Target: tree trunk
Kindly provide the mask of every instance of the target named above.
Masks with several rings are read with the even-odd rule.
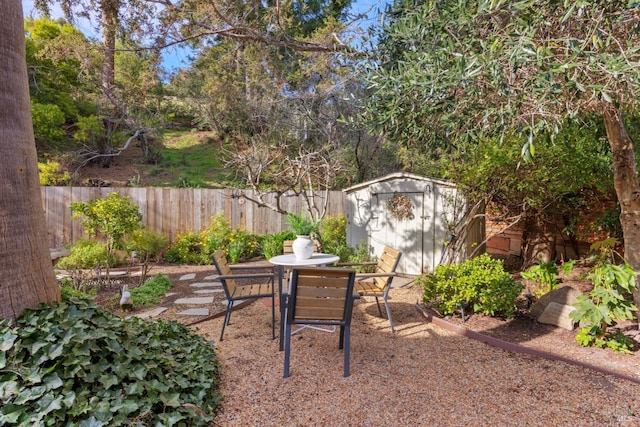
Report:
[[[527,269],[539,263],[540,256],[544,262],[549,262],[555,260],[556,256],[556,225],[542,219],[532,217],[525,221],[523,236],[523,263],[522,268]]]
[[[620,220],[622,227],[624,242],[625,259],[634,270],[640,274],[640,188],[634,151],[634,143],[628,135],[625,128],[620,111],[612,107],[605,110],[603,114],[606,131],[612,154],[614,170],[614,185],[621,208]],[[637,289],[634,293],[634,304],[640,308],[640,299],[639,278],[637,275],[636,282]]]
[[[104,58],[102,65],[102,72],[101,81],[103,93],[113,102],[113,89],[115,82],[115,46],[117,23],[117,16],[119,8],[119,0],[102,0],[100,5],[101,9],[102,27],[102,39]]]
[[[52,267],[39,183],[36,151],[31,118],[25,52],[25,39],[21,0],[2,0],[0,4],[0,79],[0,192],[0,268],[0,319],[15,318],[21,315],[26,308],[37,308],[40,303],[48,303],[60,300],[60,293]]]

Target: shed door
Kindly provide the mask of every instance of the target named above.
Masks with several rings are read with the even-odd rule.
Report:
[[[434,247],[427,246],[432,239],[425,239],[424,230],[424,224],[430,217],[425,218],[423,210],[425,203],[425,192],[394,192],[390,193],[377,193],[372,196],[371,200],[372,218],[370,230],[370,243],[373,248],[375,255],[379,255],[386,244],[401,251],[402,255],[397,269],[398,273],[419,274],[423,271],[424,261],[423,254],[431,256]]]

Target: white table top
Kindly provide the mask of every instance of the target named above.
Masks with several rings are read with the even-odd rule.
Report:
[[[314,253],[309,259],[297,259],[294,254],[279,255],[269,259],[269,262],[275,265],[287,266],[294,267],[298,266],[321,265],[327,265],[339,261],[340,257],[336,255],[320,253]]]

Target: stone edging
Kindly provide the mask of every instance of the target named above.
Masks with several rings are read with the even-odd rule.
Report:
[[[416,308],[423,316],[428,321],[444,329],[455,333],[462,336],[480,341],[488,345],[512,352],[525,354],[554,361],[560,361],[569,364],[589,369],[604,374],[609,375],[635,383],[640,385],[640,379],[632,377],[613,371],[593,365],[571,359],[551,353],[519,345],[488,336],[472,330],[460,327],[445,320],[434,316],[427,312],[417,303]]]

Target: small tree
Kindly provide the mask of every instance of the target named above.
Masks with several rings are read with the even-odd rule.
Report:
[[[136,230],[140,229],[142,216],[139,212],[138,206],[131,202],[128,197],[121,197],[118,193],[114,192],[108,195],[105,199],[92,200],[85,203],[75,202],[71,203],[71,209],[73,213],[72,218],[77,219],[82,218],[82,224],[87,234],[92,237],[96,237],[100,234],[105,237],[108,257],[110,259],[115,250],[122,242],[123,237]],[[109,274],[110,262],[107,262],[107,279]]]

